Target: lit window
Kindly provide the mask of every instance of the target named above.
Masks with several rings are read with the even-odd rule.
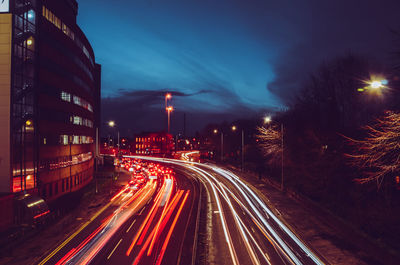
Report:
[[[81,101],[80,97],[76,96],[73,96],[73,100],[74,104],[81,106]]]
[[[78,116],[74,116],[74,119],[73,124],[78,125],[82,125],[82,118]]]
[[[68,143],[68,135],[60,135],[60,144],[65,145],[69,144]]]
[[[64,101],[71,102],[71,94],[63,91],[61,93],[61,99]]]

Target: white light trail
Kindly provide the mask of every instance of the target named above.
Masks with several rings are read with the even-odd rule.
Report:
[[[224,233],[233,262],[237,264],[237,259],[226,222],[219,196],[221,196],[227,203],[231,212],[235,219],[235,223],[238,228],[240,235],[245,243],[249,244],[249,238],[267,262],[270,263],[269,258],[265,257],[265,252],[261,248],[233,207],[229,198],[228,194],[246,211],[273,246],[278,248],[277,253],[282,252],[289,262],[298,265],[303,264],[285,240],[284,241],[271,225],[269,222],[274,221],[285,234],[290,237],[293,241],[307,256],[303,258],[309,258],[316,264],[320,265],[324,264],[265,204],[238,176],[228,171],[215,166],[207,165],[198,163],[172,159],[132,156],[126,156],[140,159],[157,161],[182,166],[199,174],[203,180],[211,186],[218,208],[218,213],[220,217]],[[220,181],[216,179],[213,175],[199,167],[207,168],[214,171],[219,176],[233,185],[244,201],[240,199]],[[255,256],[253,249],[251,245],[245,245],[253,264],[259,264],[258,260]]]

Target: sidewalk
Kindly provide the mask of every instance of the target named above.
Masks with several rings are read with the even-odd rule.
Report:
[[[373,265],[388,264],[399,264],[399,258],[387,250],[382,248],[375,242],[371,239],[332,214],[311,201],[290,191],[282,192],[278,189],[279,185],[270,181],[265,176],[262,180],[258,180],[258,175],[247,172],[243,173],[233,167],[229,167],[229,170],[233,171],[245,181],[255,187],[260,195],[264,200],[272,209],[276,209],[276,213],[281,216],[285,222],[299,237],[303,241],[330,264],[344,264],[348,265],[357,264],[369,264]]]
[[[49,253],[70,234],[74,232],[79,227],[90,219],[92,215],[96,212],[103,206],[108,203],[111,196],[116,191],[125,183],[130,175],[121,172],[119,178],[115,181],[111,183],[111,178],[103,179],[98,179],[98,193],[95,195],[95,181],[85,187],[86,191],[77,207],[65,215],[55,222],[46,227],[39,229],[29,236],[22,238],[18,238],[17,244],[11,242],[9,246],[2,246],[0,252],[0,264],[21,265],[37,264],[45,255]]]

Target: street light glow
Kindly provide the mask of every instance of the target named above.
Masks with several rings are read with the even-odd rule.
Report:
[[[214,129],[213,133],[216,134],[218,133],[218,130],[216,129]]]
[[[376,89],[381,88],[383,85],[381,81],[372,81],[370,86],[372,87],[370,88]]]
[[[232,127],[233,132],[234,130],[235,132],[237,128],[234,124]]]
[[[376,95],[382,96],[383,92],[383,90],[388,88],[388,80],[381,76],[376,75],[372,75],[369,80],[365,80],[364,82],[366,85],[365,87],[359,88],[356,90],[360,92],[368,91],[371,93],[378,94]]]
[[[271,122],[272,121],[272,117],[268,115],[269,116],[265,116],[264,119],[264,123],[266,124]]]
[[[169,93],[168,92],[165,96],[166,99],[171,99],[172,97],[173,96]]]
[[[114,127],[115,126],[115,122],[113,121],[109,121],[108,124],[110,127]]]
[[[170,112],[174,110],[172,106],[169,106],[165,109],[169,112]]]

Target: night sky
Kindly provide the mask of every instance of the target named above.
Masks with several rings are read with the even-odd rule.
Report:
[[[351,52],[367,55],[380,61],[390,63],[390,53],[395,50],[393,30],[400,30],[400,0],[369,1],[355,0],[316,1],[235,0],[92,0],[83,0],[79,2],[78,23],[92,44],[98,63],[102,64],[102,117],[104,121],[115,119],[123,134],[166,129],[166,119],[163,94],[167,91],[172,92],[174,111],[172,121],[172,133],[182,132],[183,113],[186,113],[189,135],[200,129],[210,122],[230,121],[234,119],[260,117],[265,113],[284,109],[303,81],[324,61]]]

